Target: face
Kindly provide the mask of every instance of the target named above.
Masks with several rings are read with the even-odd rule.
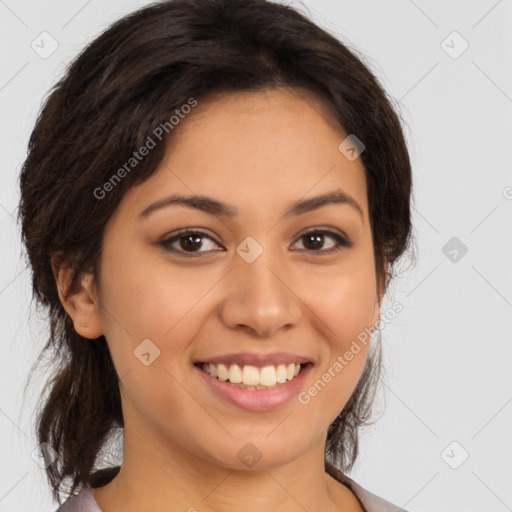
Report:
[[[148,180],[128,190],[106,227],[97,291],[99,303],[97,322],[108,343],[120,381],[126,436],[136,439],[139,449],[155,450],[155,457],[165,457],[166,450],[229,468],[243,468],[248,456],[259,457],[258,467],[271,468],[298,459],[314,447],[323,446],[329,425],[341,411],[358,382],[369,351],[362,343],[349,362],[344,356],[361,332],[377,323],[380,315],[364,171],[360,158],[350,161],[337,147],[348,135],[330,121],[319,101],[303,91],[280,89],[264,92],[221,95],[199,104],[174,130],[166,158]],[[185,204],[176,196],[205,196],[207,201]],[[339,201],[323,202],[312,199],[330,194]]]

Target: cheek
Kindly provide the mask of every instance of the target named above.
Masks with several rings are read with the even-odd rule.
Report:
[[[319,330],[323,322],[322,334],[324,334],[330,348],[337,355],[345,351],[352,341],[378,321],[379,308],[376,287],[376,279],[373,265],[373,261],[363,255],[358,254],[344,266],[324,277],[315,287],[320,292],[310,295],[310,304],[316,315],[322,321],[318,325]],[[364,261],[368,259],[368,265]]]
[[[134,341],[142,336],[143,338],[157,335],[158,329],[168,329],[172,326],[174,309],[180,303],[176,299],[177,294],[171,281],[163,279],[161,273],[163,269],[148,260],[148,256],[136,247],[131,247],[121,238],[109,240],[105,245],[102,257],[101,280],[102,295],[101,300],[104,307],[103,316],[104,326],[107,331],[115,331],[124,330],[125,334],[131,336]],[[167,314],[166,326],[161,325],[162,320]]]
[[[300,403],[310,409],[312,418],[320,424],[333,421],[347,403],[361,376],[368,356],[371,336],[378,319],[378,308],[375,276],[372,266],[374,262],[369,260],[369,266],[362,263],[364,256],[359,264],[349,265],[335,274],[332,274],[320,289],[324,292],[310,296],[310,305],[313,312],[312,320],[326,342],[322,345],[320,366],[312,377],[304,393],[298,398]]]
[[[104,250],[102,266],[101,320],[103,329],[111,350],[119,375],[123,375],[135,365],[139,365],[140,361],[135,357],[142,342],[149,339],[152,343],[144,342],[158,357],[154,364],[172,369],[177,367],[189,356],[188,345],[195,337],[201,326],[200,315],[208,294],[219,280],[219,276],[206,267],[201,270],[197,268],[172,266],[166,261],[152,261],[148,265],[148,256],[133,250],[127,252],[124,258],[117,257],[113,250]]]
[[[160,263],[148,265],[133,252],[122,260],[116,260],[106,251],[102,271],[102,323],[124,396],[124,413],[132,419],[140,414],[154,424],[161,424],[161,428],[174,429],[174,424],[191,424],[205,412],[192,400],[182,384],[188,380],[193,369],[190,364],[189,347],[201,325],[199,317],[202,311],[203,298],[217,281],[206,274],[200,279],[193,279],[192,270],[175,268],[172,272],[168,264]],[[177,431],[175,437],[183,435]]]

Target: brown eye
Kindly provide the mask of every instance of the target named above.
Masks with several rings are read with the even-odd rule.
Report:
[[[178,241],[180,242],[180,248],[187,251],[190,249],[195,252],[200,249],[202,243],[202,239],[201,235],[195,234],[184,235],[179,237]]]
[[[160,245],[169,250],[178,253],[192,255],[204,252],[208,252],[216,249],[208,249],[208,245],[213,246],[218,246],[214,239],[202,231],[186,230],[176,234],[171,237],[159,242]],[[206,250],[204,251],[200,250],[206,245]],[[210,242],[206,244],[203,239],[206,239]]]
[[[313,230],[301,235],[299,240],[303,241],[304,250],[309,252],[330,253],[338,251],[344,248],[348,248],[352,246],[352,243],[337,233],[329,230]],[[324,248],[325,242],[325,238],[329,238],[335,242],[325,250]]]

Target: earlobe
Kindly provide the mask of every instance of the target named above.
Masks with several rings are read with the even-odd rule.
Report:
[[[52,268],[60,300],[65,310],[72,320],[77,333],[86,338],[93,339],[97,338],[103,334],[99,312],[99,303],[94,290],[94,275],[89,272],[80,272],[78,283],[72,287],[72,281],[75,271],[73,268],[62,265],[56,258],[52,257]]]

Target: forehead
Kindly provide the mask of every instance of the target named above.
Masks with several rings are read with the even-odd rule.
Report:
[[[262,209],[268,211],[297,200],[341,189],[357,201],[367,217],[366,186],[364,168],[360,158],[350,161],[337,148],[348,135],[331,117],[324,104],[308,91],[285,88],[255,92],[242,92],[218,94],[198,104],[191,113],[181,119],[169,138],[166,156],[154,174],[138,187],[137,194],[131,194],[129,201],[145,202],[157,199],[167,193],[207,195],[235,205],[241,213],[261,215]]]

